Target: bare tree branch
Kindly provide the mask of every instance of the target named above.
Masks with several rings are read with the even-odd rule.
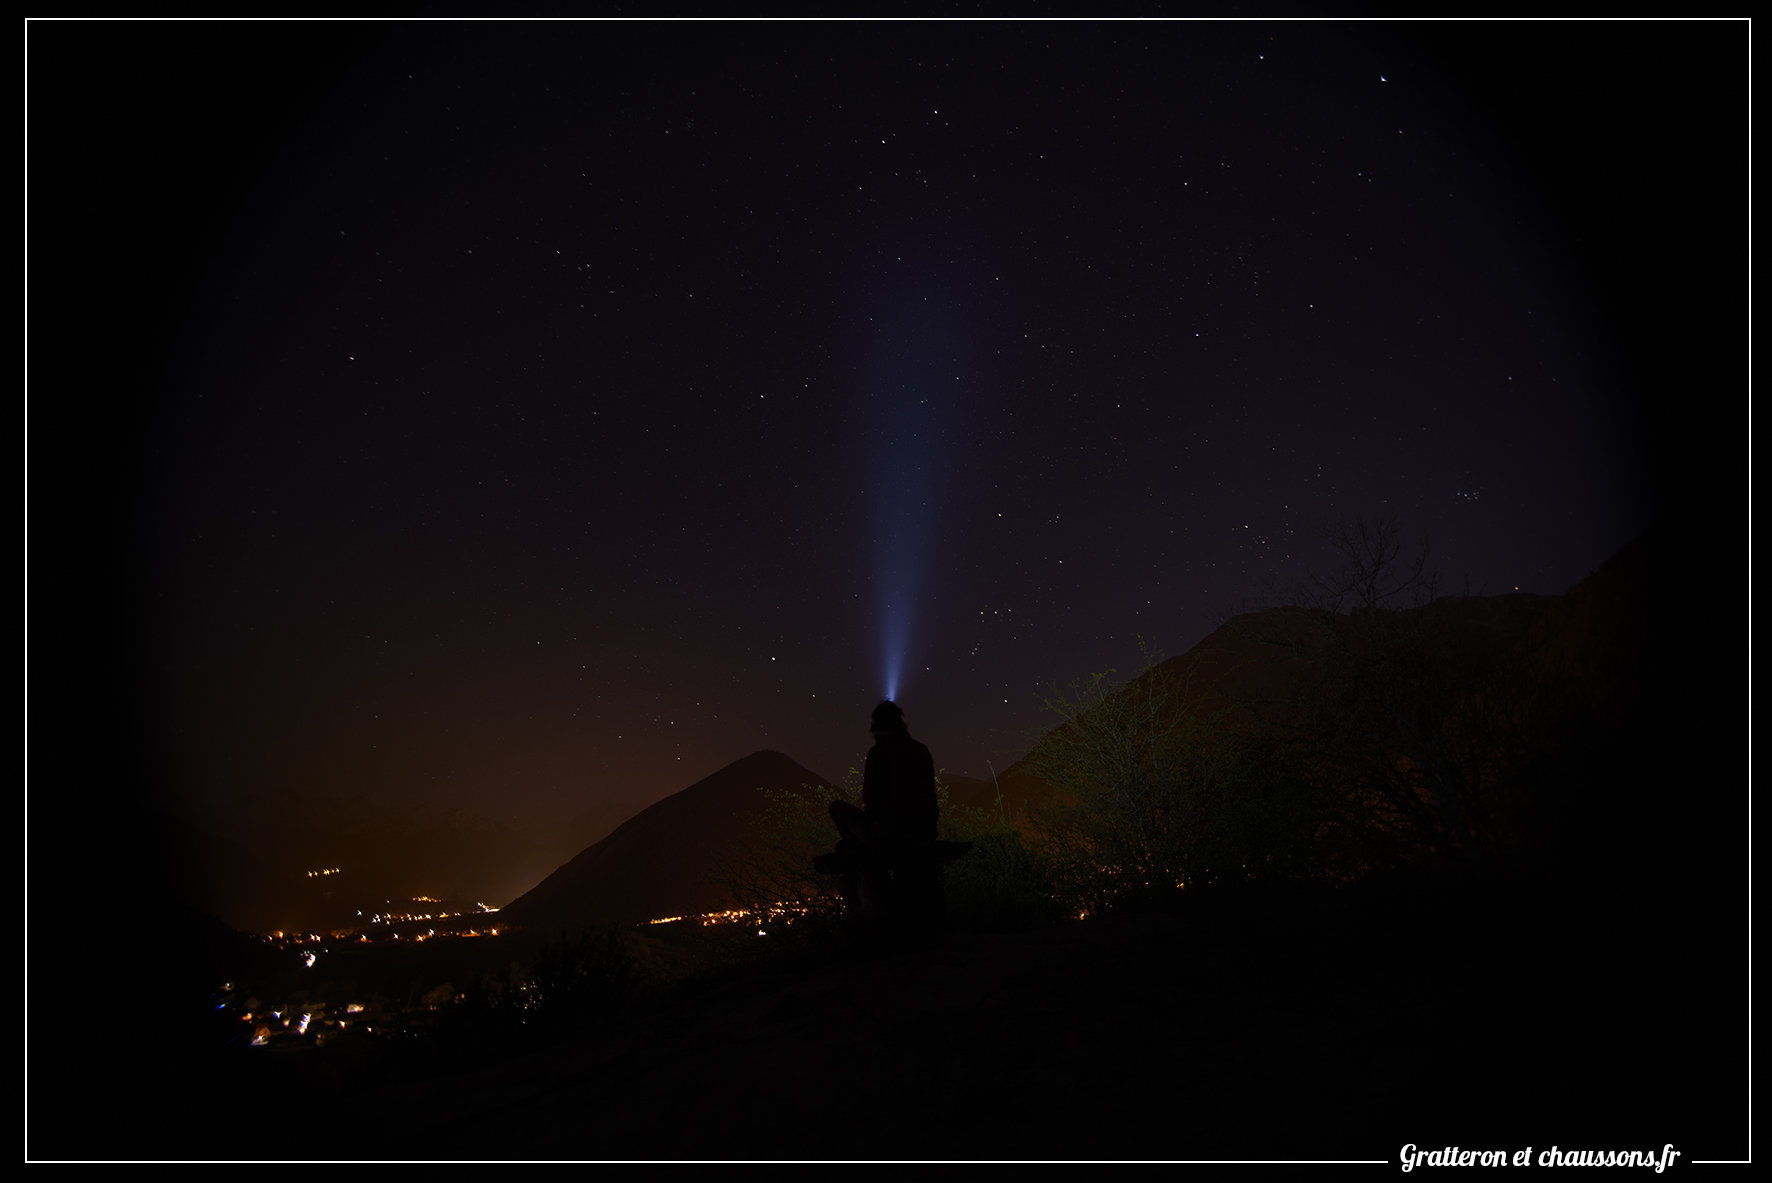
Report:
[[[1333,548],[1341,557],[1341,564],[1326,575],[1310,577],[1315,593],[1310,603],[1300,605],[1340,612],[1349,607],[1368,610],[1418,607],[1436,598],[1440,576],[1427,566],[1432,552],[1431,537],[1424,531],[1418,543],[1410,549],[1394,509],[1389,509],[1372,521],[1359,514],[1352,519],[1324,519],[1310,533]]]

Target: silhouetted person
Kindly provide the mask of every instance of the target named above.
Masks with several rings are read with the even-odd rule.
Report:
[[[927,895],[934,883],[934,853],[939,811],[935,790],[933,759],[928,749],[908,735],[901,708],[887,700],[874,708],[870,727],[875,742],[866,759],[863,786],[863,809],[839,800],[830,805],[830,816],[845,841],[838,846],[851,870],[846,879],[844,895],[869,912],[884,911],[896,876],[900,887],[915,885],[914,896]]]

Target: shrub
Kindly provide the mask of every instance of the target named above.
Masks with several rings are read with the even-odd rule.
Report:
[[[1048,696],[1046,705],[1062,722],[1037,743],[1025,761],[1032,773],[1058,793],[1034,814],[1037,845],[1059,896],[1071,914],[1085,914],[1142,900],[1161,899],[1183,888],[1264,879],[1336,880],[1353,872],[1362,827],[1322,781],[1309,775],[1296,750],[1239,707],[1208,710],[1188,668],[1160,668],[1162,654],[1145,651],[1145,669],[1128,683],[1106,670]]]
[[[452,1006],[447,1007],[439,1031],[450,1044],[481,1053],[496,1053],[571,1037],[597,1027],[623,1011],[649,985],[647,976],[615,928],[601,931],[593,927],[583,931],[575,943],[563,931],[558,945],[542,944],[528,973],[518,977],[509,966],[484,982],[477,978]]]
[[[1027,845],[1003,812],[1000,798],[995,810],[957,809],[944,819],[943,837],[973,843],[970,852],[942,868],[942,887],[948,919],[955,927],[971,931],[1009,931],[1061,920],[1065,913],[1044,860]]]
[[[843,800],[860,806],[860,774],[851,769],[848,786],[802,785],[799,791],[759,789],[759,807],[748,815],[746,834],[734,854],[721,863],[714,879],[747,915],[743,923],[767,931],[772,926],[781,931],[808,920],[833,921],[845,910],[835,880],[817,873],[812,862],[813,856],[832,850],[839,836],[827,812],[832,801]]]

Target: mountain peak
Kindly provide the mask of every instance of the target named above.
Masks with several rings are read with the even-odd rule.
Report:
[[[668,916],[718,911],[734,905],[725,890],[711,881],[721,862],[737,851],[746,834],[748,816],[764,805],[762,790],[798,791],[805,785],[834,783],[802,766],[782,752],[764,749],[739,759],[635,815],[602,840],[589,847],[502,911],[501,919],[532,927],[583,927],[590,924],[639,923]]]

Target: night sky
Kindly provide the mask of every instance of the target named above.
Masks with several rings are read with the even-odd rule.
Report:
[[[1305,532],[1321,516],[1392,511],[1432,539],[1445,591],[1562,593],[1659,517],[1693,533],[1695,580],[1733,604],[1746,542],[1746,24],[952,24],[31,25],[28,469],[33,826],[91,825],[151,802],[219,835],[273,842],[280,821],[335,798],[455,806],[533,833],[603,798],[647,804],[763,747],[834,777],[862,760],[869,708],[890,690],[941,767],[981,777],[1019,757],[1042,722],[1041,686],[1140,661],[1137,637],[1180,654],[1265,578],[1327,563]]]

